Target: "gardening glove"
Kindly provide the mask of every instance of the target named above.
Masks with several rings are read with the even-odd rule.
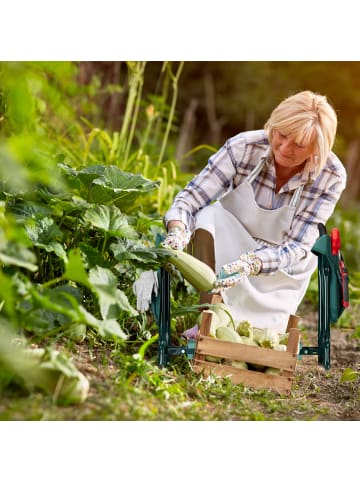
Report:
[[[221,290],[230,288],[237,285],[243,281],[246,277],[256,275],[261,271],[262,264],[261,259],[257,257],[254,253],[245,253],[238,259],[233,262],[223,265],[217,277],[212,293],[219,293]]]
[[[191,237],[191,232],[187,229],[179,226],[175,226],[170,228],[165,239],[162,243],[164,247],[170,247],[176,250],[182,250],[186,247],[189,242]]]
[[[137,298],[137,310],[140,312],[144,312],[148,310],[151,302],[153,293],[157,296],[158,290],[158,280],[156,272],[151,270],[142,272],[138,280],[134,282],[133,287],[133,291]]]

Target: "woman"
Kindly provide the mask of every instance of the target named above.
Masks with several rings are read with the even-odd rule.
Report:
[[[230,308],[236,320],[247,320],[259,328],[270,327],[284,333],[290,315],[295,313],[306,291],[312,274],[316,268],[316,257],[310,251],[318,235],[318,223],[325,224],[333,212],[346,183],[346,172],[340,160],[331,150],[334,142],[337,126],[337,115],[325,97],[310,91],[303,91],[285,99],[274,109],[262,130],[243,132],[229,139],[221,149],[210,158],[206,167],[176,196],[172,205],[163,218],[168,232],[163,245],[183,250],[190,242],[193,255],[210,265],[218,275],[214,292],[220,292],[224,301]],[[210,302],[210,293],[200,293],[200,303]]]

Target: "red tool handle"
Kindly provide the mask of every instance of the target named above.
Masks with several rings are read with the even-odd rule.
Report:
[[[348,271],[345,265],[340,251],[341,245],[340,233],[338,228],[333,228],[330,235],[331,241],[331,249],[332,255],[339,257],[339,268],[341,277],[342,291],[342,304],[345,309],[349,306],[349,295],[348,286],[349,278]]]
[[[349,280],[348,271],[343,261],[344,260],[340,260],[339,266],[341,275],[342,285],[342,304],[345,309],[349,306],[349,299],[348,282]]]
[[[333,228],[330,235],[331,239],[331,247],[332,255],[338,255],[339,251],[341,246],[340,233],[338,228]]]

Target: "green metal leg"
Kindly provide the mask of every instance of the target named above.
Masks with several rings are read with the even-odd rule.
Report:
[[[187,347],[171,345],[171,323],[170,290],[170,273],[162,267],[157,271],[158,283],[158,294],[153,296],[151,304],[151,308],[159,329],[158,354],[158,365],[161,369],[167,366],[171,356],[187,354],[188,359],[193,358],[195,351],[195,342],[189,339]],[[156,238],[156,246],[159,246],[164,238],[158,234]]]
[[[330,304],[329,295],[330,292],[329,287],[329,274],[330,268],[326,265],[321,267],[321,271],[324,275],[319,275],[319,310],[318,317],[319,315],[318,326],[318,363],[326,369],[330,369],[330,317],[329,308]]]
[[[161,368],[166,368],[170,360],[170,357],[178,355],[187,355],[188,359],[193,358],[196,344],[194,340],[189,340],[187,346],[177,346],[171,344],[171,322],[170,299],[170,276],[169,272],[162,268],[157,272],[159,286],[158,293],[152,303],[152,310],[157,322],[159,331],[158,352],[158,366]]]
[[[170,274],[162,268],[158,272],[159,282],[159,289],[160,309],[158,321],[159,329],[159,341],[158,364],[160,368],[166,367],[168,363],[168,348],[171,341],[170,308]]]

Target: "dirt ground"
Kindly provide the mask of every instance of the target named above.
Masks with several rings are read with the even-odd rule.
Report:
[[[318,362],[317,355],[302,355],[297,365],[297,382],[294,388],[295,396],[299,397],[303,396],[323,410],[324,414],[317,417],[318,420],[336,420],[341,421],[360,420],[360,343],[358,338],[353,338],[353,329],[345,329],[332,326],[331,331],[330,358],[330,370],[325,370]],[[302,340],[303,346],[317,346],[318,329],[315,314],[311,314],[301,318],[302,333]],[[354,381],[341,382],[341,376],[348,367],[359,374]]]
[[[318,362],[317,355],[303,355],[298,361],[291,396],[280,399],[281,406],[273,410],[270,405],[262,402],[263,398],[251,397],[243,400],[246,411],[241,409],[234,415],[228,411],[217,415],[214,419],[235,420],[252,420],[256,411],[262,414],[266,420],[325,421],[360,421],[360,339],[354,337],[354,330],[332,326],[330,351],[331,365],[329,370],[325,370]],[[156,404],[157,396],[144,400],[149,395],[142,391],[128,406],[126,402],[128,395],[118,391],[116,380],[117,368],[102,346],[89,350],[89,346],[80,344],[74,359],[77,367],[89,378],[91,387],[89,399],[81,406],[59,407],[54,408],[46,398],[39,394],[34,394],[29,397],[20,396],[10,392],[0,398],[0,420],[37,420],[42,419],[65,420],[112,420],[132,420],[143,419],[143,413],[136,413],[136,403],[140,407]],[[306,315],[301,315],[300,325],[302,346],[317,346],[318,327],[317,322],[317,314],[309,310]],[[159,419],[170,420],[171,414],[161,398],[158,399]],[[341,378],[345,369],[351,369],[355,375],[352,381],[342,382]],[[218,406],[212,406],[210,397],[208,401],[203,402],[207,410],[219,410]],[[273,400],[278,401],[279,397],[275,396]],[[195,404],[197,396],[193,394]],[[199,420],[203,414],[199,411]]]
[[[292,394],[283,408],[284,412],[279,419],[286,419],[302,421],[313,419],[317,421],[360,421],[360,338],[355,338],[353,329],[340,328],[336,325],[331,325],[330,368],[327,370],[319,364],[317,355],[302,355],[297,364],[295,380],[292,387]],[[303,311],[307,314],[300,313],[300,321],[298,327],[301,331],[301,341],[303,346],[318,346],[318,328],[317,313],[305,307]],[[92,363],[85,357],[81,357],[76,361],[81,370],[97,384],[105,375],[101,369],[95,369]],[[341,377],[345,369],[350,369],[358,374],[353,381],[341,382]],[[111,366],[107,365],[107,372],[111,373]],[[266,414],[270,419],[272,414]],[[267,410],[263,406],[261,410]]]

